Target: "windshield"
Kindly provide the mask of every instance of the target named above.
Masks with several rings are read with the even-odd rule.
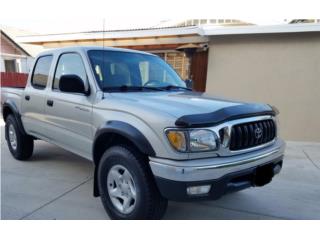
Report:
[[[104,50],[89,50],[88,54],[97,82],[103,91],[122,90],[138,90],[147,89],[151,90],[178,89],[182,89],[186,87],[185,83],[173,69],[164,61],[160,57],[152,55],[139,53]]]

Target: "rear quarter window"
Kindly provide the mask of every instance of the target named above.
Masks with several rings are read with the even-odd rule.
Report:
[[[43,89],[46,87],[48,80],[49,73],[53,57],[50,55],[46,56],[39,57],[35,65],[35,67],[32,75],[31,82],[32,86],[36,88]]]

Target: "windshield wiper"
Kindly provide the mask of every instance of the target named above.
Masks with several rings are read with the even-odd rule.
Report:
[[[175,89],[181,89],[185,90],[192,91],[192,89],[185,87],[173,85],[168,85],[161,88],[168,90]]]
[[[104,86],[103,91],[125,91],[123,92],[130,91],[140,91],[149,90],[160,91],[164,91],[164,89],[162,88],[157,87],[141,86],[136,86],[120,85],[122,86],[112,87],[105,87]]]

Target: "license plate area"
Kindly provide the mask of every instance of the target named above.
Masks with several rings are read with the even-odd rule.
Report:
[[[272,179],[274,175],[274,169],[275,165],[272,163],[273,164],[269,164],[262,166],[257,167],[253,177],[253,182],[254,186],[263,186],[271,182]]]

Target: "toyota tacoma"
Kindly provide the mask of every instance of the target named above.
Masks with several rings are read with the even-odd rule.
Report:
[[[25,88],[2,88],[1,101],[3,118],[5,122],[5,137],[11,154],[18,160],[26,160],[31,158],[35,140],[43,140],[68,150],[93,162],[94,166],[94,178],[93,193],[96,197],[100,196],[106,211],[111,219],[160,219],[166,211],[168,200],[179,201],[210,200],[217,199],[226,194],[255,186],[259,187],[269,183],[275,175],[281,170],[285,144],[278,136],[277,109],[270,105],[243,102],[214,97],[207,94],[192,91],[172,68],[158,56],[148,53],[125,49],[94,47],[74,47],[51,50],[41,53],[36,59]]]

